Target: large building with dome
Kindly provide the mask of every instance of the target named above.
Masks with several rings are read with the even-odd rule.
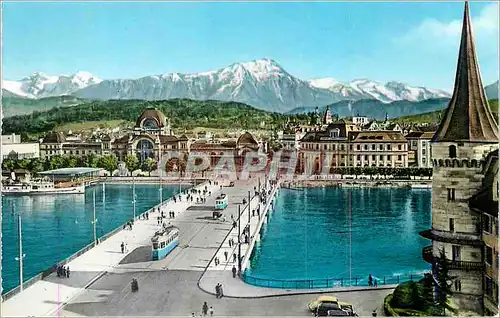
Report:
[[[173,133],[170,122],[160,110],[150,108],[144,111],[138,118],[132,131],[120,138],[114,140],[111,145],[111,151],[119,160],[123,161],[127,155],[136,155],[141,162],[148,158],[152,158],[158,161],[165,152],[170,151],[188,152],[188,139],[184,134],[180,137],[176,137]]]

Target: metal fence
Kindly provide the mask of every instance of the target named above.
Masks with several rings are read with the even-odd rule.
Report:
[[[340,278],[309,279],[305,280],[291,280],[269,279],[254,277],[250,275],[245,271],[241,277],[247,283],[254,286],[274,288],[291,289],[309,289],[330,288],[341,287],[364,286],[368,286],[368,276],[364,277]],[[373,284],[376,281],[377,286],[397,284],[408,281],[418,281],[424,277],[425,273],[417,273],[413,274],[384,276],[378,277],[374,276]]]

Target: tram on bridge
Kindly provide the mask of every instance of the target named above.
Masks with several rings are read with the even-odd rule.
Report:
[[[159,260],[165,258],[179,243],[179,229],[174,226],[169,226],[156,232],[153,238],[151,239],[152,243],[152,260]]]

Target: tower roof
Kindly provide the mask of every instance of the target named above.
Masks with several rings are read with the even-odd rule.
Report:
[[[499,138],[498,125],[490,110],[483,86],[478,65],[469,13],[468,3],[466,0],[465,5],[460,47],[453,94],[445,113],[435,134],[432,141],[436,142],[457,141],[484,142],[494,141],[497,142]]]

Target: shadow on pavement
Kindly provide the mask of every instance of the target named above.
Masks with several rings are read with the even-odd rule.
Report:
[[[135,249],[130,253],[123,259],[119,263],[120,265],[125,264],[138,263],[143,262],[147,262],[152,260],[152,256],[151,247],[149,246],[143,246]]]

